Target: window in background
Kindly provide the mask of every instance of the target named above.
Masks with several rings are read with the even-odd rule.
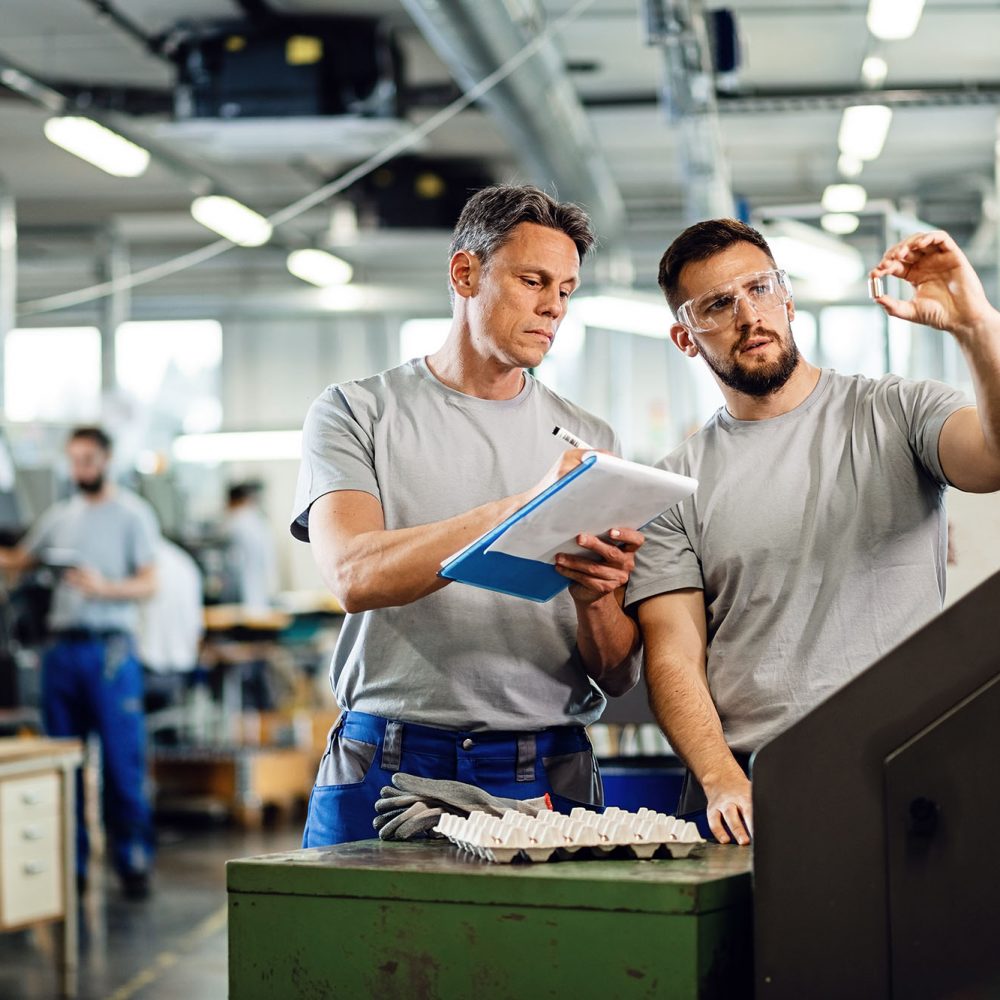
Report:
[[[886,327],[884,313],[870,306],[832,306],[821,309],[820,316],[821,363],[845,375],[861,374],[875,379],[886,374]]]
[[[580,393],[582,385],[582,371],[584,352],[586,341],[586,330],[583,324],[572,316],[566,316],[561,322],[550,350],[536,370],[537,377],[558,394],[575,399]]]
[[[808,361],[812,363],[817,363],[818,348],[817,339],[817,322],[815,314],[811,312],[797,309],[792,326],[794,338],[800,354]]]
[[[222,352],[222,327],[214,320],[126,322],[119,326],[116,335],[116,374],[120,389],[155,412],[158,422],[172,425],[169,430],[180,430],[186,433],[204,433],[218,430],[222,422],[220,383]]]
[[[421,358],[434,353],[444,344],[451,326],[451,318],[434,318],[432,319],[414,319],[405,321],[401,324],[399,332],[399,363],[401,364],[415,358]]]
[[[78,423],[98,420],[101,402],[101,342],[99,330],[94,327],[69,327],[65,328],[14,328],[7,333],[4,343],[4,376],[5,410],[7,420],[20,422],[39,421],[59,423]]]

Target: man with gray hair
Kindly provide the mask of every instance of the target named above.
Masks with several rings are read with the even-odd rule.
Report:
[[[622,593],[643,536],[631,529],[614,529],[615,545],[586,534],[577,538],[593,559],[561,554],[556,565],[571,585],[549,603],[539,604],[446,581],[437,574],[442,561],[511,514],[580,462],[582,450],[563,451],[551,428],[563,425],[600,448],[618,452],[618,440],[607,424],[556,395],[528,372],[546,357],[579,279],[580,261],[595,243],[589,219],[577,206],[559,203],[535,187],[495,186],[476,193],[462,211],[451,242],[448,273],[454,313],[448,338],[439,351],[364,380],[330,386],[313,404],[305,421],[302,463],[291,531],[311,544],[321,574],[348,613],[331,665],[331,683],[343,714],[328,743],[310,801],[303,846],[317,846],[370,837],[379,793],[397,772],[476,785],[490,793],[520,799],[550,795],[558,802],[600,804],[600,779],[584,727],[599,718],[607,696],[624,694],[638,678],[638,628],[621,610]]]

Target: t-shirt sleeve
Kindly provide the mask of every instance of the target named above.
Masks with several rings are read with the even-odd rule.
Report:
[[[30,528],[22,540],[20,544],[33,558],[38,558],[42,550],[51,544],[51,534],[54,526],[57,522],[62,505],[57,503],[43,512]]]
[[[944,485],[950,485],[941,466],[938,447],[941,430],[948,417],[959,409],[972,405],[963,393],[949,386],[933,380],[919,381],[900,379],[895,386],[903,426],[912,450],[928,474]]]
[[[309,541],[309,509],[316,499],[328,493],[343,490],[355,490],[369,493],[381,500],[375,468],[374,441],[370,422],[359,419],[342,389],[335,385],[314,401],[305,419],[302,441],[302,456],[290,529],[293,536],[302,541]]]
[[[160,534],[160,528],[154,512],[148,505],[143,504],[136,509],[132,530],[132,543],[130,556],[133,573],[154,563]]]
[[[700,562],[684,524],[684,506],[691,501],[685,501],[663,513],[643,529],[645,541],[636,554],[635,567],[627,585],[624,606],[628,608],[648,598],[672,591],[690,588],[705,589]]]

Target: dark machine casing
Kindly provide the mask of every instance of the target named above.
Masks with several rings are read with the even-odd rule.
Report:
[[[891,998],[895,999],[1000,997],[1000,591],[999,573],[952,606],[758,752],[753,763],[755,956],[757,998]]]

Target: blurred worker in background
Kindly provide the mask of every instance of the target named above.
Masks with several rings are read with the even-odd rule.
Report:
[[[227,491],[227,506],[223,529],[226,542],[226,573],[231,589],[231,601],[253,609],[264,609],[272,607],[278,588],[277,560],[274,533],[259,503],[261,488],[259,483],[249,481],[232,484]]]
[[[50,736],[86,738],[90,732],[98,733],[102,749],[105,820],[111,843],[111,856],[127,897],[147,897],[153,853],[153,828],[145,788],[145,743],[142,672],[135,648],[139,603],[156,590],[154,559],[159,530],[153,510],[136,495],[110,482],[111,440],[99,427],[80,427],[71,432],[66,448],[75,495],[48,508],[17,547],[0,549],[0,567],[17,572],[42,563],[60,571],[47,621],[52,642],[43,657],[42,709],[45,728]],[[86,887],[89,850],[81,780],[78,785],[77,876],[81,889]]]

